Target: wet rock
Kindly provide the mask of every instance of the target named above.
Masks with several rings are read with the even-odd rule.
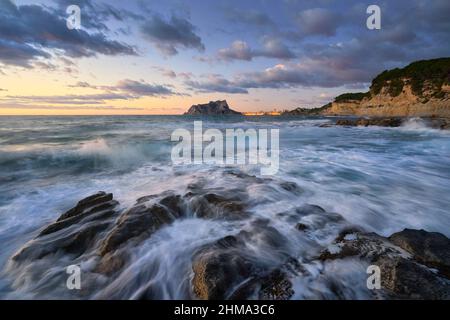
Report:
[[[288,181],[280,183],[280,187],[287,191],[294,193],[299,194],[303,191],[302,190],[295,182],[291,182]]]
[[[399,257],[393,259],[389,258],[382,258],[376,262],[381,271],[381,283],[382,287],[389,292],[392,298],[399,299],[409,299],[446,300],[450,299],[450,280],[441,278],[427,268],[413,261]]]
[[[192,210],[196,216],[200,218],[211,219],[217,218],[234,219],[240,219],[248,216],[248,213],[245,211],[246,207],[244,203],[240,199],[236,197],[226,197],[213,193],[208,193],[200,195],[196,195],[191,193],[186,195],[187,198],[190,198],[190,205]]]
[[[154,204],[148,207],[144,204],[138,204],[122,214],[113,228],[101,245],[99,252],[102,256],[118,248],[131,239],[132,239],[136,242],[139,242],[150,236],[162,227],[169,224],[182,215],[182,213],[177,211],[176,213],[161,204]],[[173,199],[166,199],[165,203],[170,206],[173,206],[179,198],[175,196]]]
[[[374,261],[381,257],[394,257],[403,254],[398,249],[385,238],[373,233],[366,233],[362,232],[357,229],[347,229],[342,231],[333,243],[319,255],[319,260],[323,261],[328,260],[342,259],[344,258],[357,256],[362,259],[366,259],[370,261]]]
[[[393,127],[400,127],[404,121],[400,118],[374,118],[370,119],[364,118],[360,118],[362,119],[341,119],[336,121],[336,125],[339,126],[362,126],[366,127],[370,126]]]
[[[414,259],[430,267],[436,268],[445,275],[450,278],[450,239],[439,233],[433,232],[429,232],[422,230],[416,230],[406,229],[402,231],[394,234],[389,237],[389,240],[393,243],[407,251],[413,255]]]
[[[95,272],[110,276],[121,270],[125,266],[129,259],[129,255],[124,251],[118,251],[113,253],[108,253],[103,256],[95,268]]]
[[[287,300],[293,296],[294,292],[291,281],[288,279],[287,274],[279,269],[276,269],[266,276],[261,279],[261,286],[258,298],[262,300]]]
[[[198,298],[208,300],[226,299],[231,293],[232,288],[250,276],[253,268],[252,263],[239,253],[242,244],[236,237],[228,236],[202,248],[194,255],[192,267],[194,273],[193,282],[193,289],[194,293]]]
[[[97,193],[79,201],[76,206],[60,216],[57,220],[58,221],[64,220],[84,213],[88,209],[96,207],[99,205],[107,203],[113,200],[113,193],[106,193],[101,191]]]
[[[12,260],[18,262],[26,260],[40,259],[48,255],[61,251],[71,254],[80,255],[92,249],[101,235],[112,223],[108,218],[116,214],[115,208],[119,203],[113,199],[113,195],[100,192],[78,202],[76,206],[60,216],[57,221],[44,228],[37,237],[26,244],[12,257]],[[60,232],[57,236],[55,232]]]
[[[293,286],[291,280],[292,277],[302,276],[308,274],[308,272],[294,257],[289,257],[285,263],[278,267],[267,272],[255,275],[243,283],[235,290],[230,298],[232,300],[258,299],[263,300],[286,300],[292,297],[294,293]]]
[[[347,229],[340,233],[332,245],[321,253],[318,259],[324,261],[328,260],[343,259],[348,257],[364,260],[373,265],[380,267],[382,288],[391,298],[398,299],[450,299],[450,280],[445,278],[446,273],[438,274],[436,270],[432,270],[428,266],[444,268],[449,248],[447,238],[441,234],[431,233],[421,230],[405,230],[386,238],[373,233],[365,233],[357,229]]]
[[[29,242],[16,253],[12,258],[13,261],[20,262],[26,260],[33,260],[40,259],[48,255],[53,254],[61,250],[67,253],[72,254],[81,255],[93,247],[100,233],[107,229],[110,225],[109,221],[103,223],[89,224],[67,234],[57,238],[37,238]]]
[[[103,218],[115,213],[114,209],[118,204],[118,202],[113,200],[113,195],[110,193],[106,193],[101,191],[78,202],[76,206],[60,216],[56,221],[56,222],[49,225],[42,230],[38,236],[39,237],[53,233],[77,223],[87,217],[90,217],[94,215],[101,215],[97,218]]]
[[[301,223],[297,223],[297,225],[295,227],[297,230],[302,231],[308,230],[310,228],[305,224]]]

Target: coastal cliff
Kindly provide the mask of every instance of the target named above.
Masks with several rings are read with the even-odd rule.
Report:
[[[450,58],[440,58],[442,59],[427,60],[415,62],[402,69],[395,69],[383,72],[373,80],[369,92],[363,93],[347,93],[339,96],[331,103],[317,109],[296,109],[285,114],[292,115],[314,115],[349,116],[396,117],[450,117]]]
[[[224,101],[212,101],[207,104],[200,104],[191,106],[191,108],[184,114],[187,115],[240,115],[241,113],[233,110],[231,109],[230,108],[226,100],[222,100]]]

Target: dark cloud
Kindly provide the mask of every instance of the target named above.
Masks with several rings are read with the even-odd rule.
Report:
[[[132,96],[126,94],[108,93],[103,93],[99,94],[75,95],[66,95],[38,96],[34,95],[28,96],[7,96],[2,100],[13,101],[14,103],[25,104],[36,104],[40,103],[45,104],[51,104],[74,105],[89,105],[104,104],[108,100],[127,100],[132,98]]]
[[[136,96],[162,96],[175,95],[175,93],[171,89],[166,86],[160,85],[155,85],[149,84],[143,81],[138,81],[126,79],[120,81],[114,89],[122,92],[126,92]]]
[[[278,39],[270,38],[264,39],[263,47],[259,49],[253,49],[244,41],[240,41],[238,40],[232,43],[232,45],[228,48],[220,49],[217,54],[218,61],[219,60],[227,61],[238,60],[250,61],[254,58],[258,57],[273,58],[285,60],[294,59],[296,56],[291,50]]]
[[[53,51],[58,50],[60,54],[75,58],[96,56],[97,54],[112,55],[136,55],[135,48],[114,40],[108,39],[106,35],[99,32],[93,33],[89,33],[83,30],[69,30],[66,25],[66,21],[61,12],[55,11],[49,8],[36,5],[28,5],[16,6],[9,0],[3,0],[0,5],[0,60],[3,64],[27,67],[31,66],[30,62],[39,58],[50,58]]]
[[[296,17],[296,21],[300,29],[300,33],[305,36],[317,35],[330,36],[334,36],[338,27],[339,27],[341,19],[340,15],[330,10],[322,8],[312,8],[314,9],[309,9],[299,12]]]
[[[244,88],[237,86],[228,80],[219,75],[215,74],[211,74],[206,77],[206,80],[200,81],[188,80],[184,83],[191,89],[201,93],[218,92],[222,93],[237,94],[246,94],[249,92]]]
[[[57,7],[57,11],[64,14],[68,6],[73,5],[79,6],[82,12],[83,28],[101,31],[109,31],[110,29],[106,23],[111,19],[122,22],[130,20],[135,21],[143,21],[146,17],[121,7],[122,8],[117,8],[110,4],[104,2],[91,0],[55,0]]]
[[[166,77],[171,78],[173,79],[177,77],[177,76],[176,72],[170,69],[163,67],[157,66],[153,66],[152,68],[159,72],[162,75]]]
[[[134,107],[130,107],[104,106],[90,105],[76,106],[70,105],[56,106],[28,104],[13,103],[15,104],[8,103],[4,103],[0,102],[0,109],[20,109],[37,110],[35,109],[44,110],[103,110],[118,111],[145,110],[145,108]]]
[[[195,27],[186,19],[172,15],[170,19],[167,21],[155,13],[152,18],[147,21],[142,25],[141,30],[146,39],[156,46],[157,49],[165,55],[171,56],[177,54],[180,48],[191,49],[196,49],[200,51],[204,51],[205,47],[200,37],[196,33]]]
[[[225,15],[228,20],[234,23],[240,23],[252,25],[257,26],[274,27],[275,25],[274,21],[270,18],[268,14],[262,12],[255,9],[249,10],[242,10],[235,8],[231,8],[229,7],[224,9]]]

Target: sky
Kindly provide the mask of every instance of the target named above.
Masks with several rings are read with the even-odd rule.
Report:
[[[347,1],[337,0],[171,0],[158,1],[132,0],[0,0],[0,115],[12,115],[179,114],[194,104],[226,99],[232,108],[239,111],[263,111],[318,107],[332,101],[334,97],[345,92],[367,91],[373,78],[383,70],[405,66],[412,61],[450,56],[450,0]],[[366,25],[368,5],[378,5],[381,10],[381,30],[369,30]],[[67,25],[67,9],[72,4],[80,7],[80,29],[70,29]]]

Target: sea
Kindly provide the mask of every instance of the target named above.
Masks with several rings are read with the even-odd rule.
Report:
[[[15,272],[8,268],[10,257],[29,241],[35,238],[42,229],[82,199],[99,191],[112,192],[122,208],[130,208],[139,197],[171,191],[182,194],[194,183],[239,197],[246,203],[250,216],[248,220],[232,221],[199,218],[193,214],[159,230],[151,239],[131,248],[135,254],[131,265],[114,279],[90,291],[85,298],[108,298],[133,299],[151,283],[158,288],[157,299],[192,299],[189,289],[193,274],[191,265],[192,254],[197,248],[247,228],[251,219],[262,218],[286,239],[288,252],[300,261],[309,255],[311,240],[325,247],[331,244],[343,225],[328,224],[309,231],[307,236],[302,236],[291,222],[279,214],[310,203],[342,216],[348,225],[384,236],[409,228],[438,232],[450,237],[450,131],[429,129],[420,119],[412,119],[400,128],[362,127],[339,127],[333,125],[335,117],[243,117],[239,116],[198,118],[189,116],[3,116],[0,122],[0,299],[56,299],[65,297],[61,286],[50,279],[69,262],[67,257],[30,264]],[[175,143],[170,138],[175,129],[193,130],[195,120],[203,122],[204,129],[279,129],[279,170],[272,176],[262,176],[259,165],[172,164],[171,151]],[[368,297],[365,280],[367,266],[354,260],[322,266],[304,263],[312,275],[294,280],[295,294],[292,299],[337,298],[336,293],[327,286],[331,278],[340,289],[340,297],[356,299]],[[270,260],[270,254],[256,237],[250,246],[255,253]],[[258,179],[231,179],[229,171]],[[281,188],[284,182],[296,186],[297,192]]]

